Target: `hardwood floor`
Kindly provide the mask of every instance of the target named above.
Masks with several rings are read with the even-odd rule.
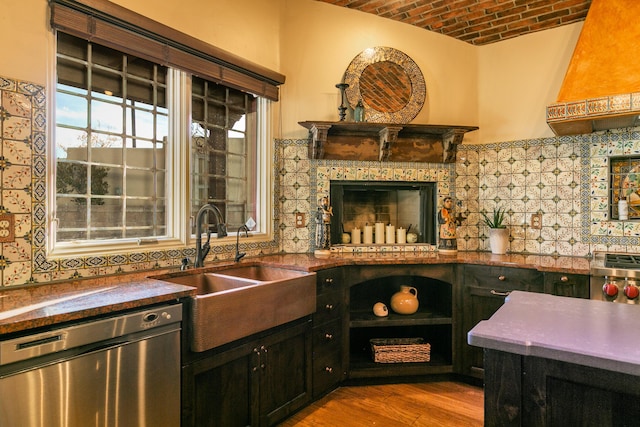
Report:
[[[375,385],[341,387],[280,424],[280,427],[316,427],[403,426],[437,426],[449,427],[464,426],[483,426],[483,392],[482,388],[462,383],[449,381],[436,382]]]

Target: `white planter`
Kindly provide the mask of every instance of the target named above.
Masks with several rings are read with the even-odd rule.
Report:
[[[493,254],[505,254],[508,246],[509,238],[509,233],[507,228],[493,228],[489,230],[490,232],[489,237],[490,247]]]

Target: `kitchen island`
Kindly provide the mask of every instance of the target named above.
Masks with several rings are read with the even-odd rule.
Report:
[[[639,425],[640,417],[637,401],[640,396],[640,338],[635,330],[640,321],[640,306],[562,297],[544,294],[514,291],[508,297],[505,304],[488,320],[481,322],[468,333],[468,344],[485,348],[485,426],[511,426],[592,425],[596,426]]]

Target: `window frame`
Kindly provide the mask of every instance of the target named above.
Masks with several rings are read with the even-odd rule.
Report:
[[[54,30],[50,39],[52,63],[50,67],[50,84],[47,93],[50,107],[47,112],[47,121],[50,125],[47,130],[47,204],[46,202],[48,236],[46,246],[47,258],[68,258],[166,250],[187,249],[194,245],[196,236],[190,233],[195,218],[190,214],[191,184],[190,164],[191,146],[190,126],[191,122],[191,74],[169,66],[167,99],[169,108],[169,136],[167,145],[167,175],[166,179],[167,203],[166,236],[161,237],[82,241],[56,242],[57,219],[55,210],[56,204],[56,164],[55,147],[57,71],[57,34]],[[272,193],[273,185],[273,155],[271,127],[272,115],[271,101],[259,96],[257,100],[256,167],[256,207],[258,228],[251,233],[248,239],[242,238],[244,243],[270,241],[274,238],[273,229]],[[211,240],[212,245],[235,243],[236,230],[230,230],[229,237]]]

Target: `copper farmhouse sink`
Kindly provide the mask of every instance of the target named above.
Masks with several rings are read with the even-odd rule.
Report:
[[[259,265],[233,266],[213,272],[198,272],[176,276],[156,276],[155,279],[196,287],[197,295],[191,298],[191,312],[189,318],[191,349],[196,352],[201,352],[250,335],[297,319],[313,313],[316,305],[316,274],[307,272]]]

